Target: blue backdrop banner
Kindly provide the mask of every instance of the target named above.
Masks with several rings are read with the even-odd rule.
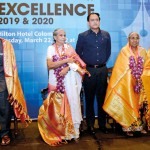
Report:
[[[112,53],[107,65],[109,67],[113,66],[117,56],[122,46],[126,44],[127,40],[127,36],[130,32],[135,31],[139,33],[141,37],[141,45],[147,49],[150,47],[149,41],[150,37],[149,29],[150,25],[150,0],[128,0],[124,1],[120,0],[115,1],[107,0],[61,0],[62,1],[54,0],[31,0],[28,2],[21,0],[19,2],[16,0],[0,0],[0,37],[7,39],[13,44],[15,51],[18,69],[20,80],[22,85],[28,108],[29,114],[32,118],[37,118],[39,108],[43,102],[40,91],[43,88],[47,87],[48,79],[46,63],[46,59],[47,47],[53,43],[53,39],[52,34],[53,30],[57,28],[62,28],[66,31],[67,37],[67,41],[75,48],[76,43],[77,39],[79,33],[84,31],[88,29],[87,22],[87,15],[91,12],[96,12],[100,13],[101,21],[101,28],[108,31],[110,33],[112,41]],[[97,105],[95,102],[95,107]]]

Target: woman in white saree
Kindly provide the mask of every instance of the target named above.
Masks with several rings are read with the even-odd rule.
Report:
[[[39,130],[44,141],[50,145],[56,146],[62,143],[62,141],[67,140],[75,139],[76,141],[79,137],[79,129],[82,119],[80,100],[80,94],[82,83],[83,74],[88,73],[85,68],[86,67],[85,63],[81,60],[74,50],[71,45],[65,44],[66,38],[66,32],[62,29],[56,29],[53,34],[54,39],[55,43],[48,47],[47,56],[47,63],[49,71],[49,94],[47,98],[43,103],[39,111],[38,122]]]

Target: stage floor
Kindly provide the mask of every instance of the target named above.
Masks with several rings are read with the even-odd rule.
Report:
[[[97,129],[95,130],[97,131],[95,136],[90,135],[86,130],[86,128],[84,125],[85,130],[82,134],[79,142],[77,144],[73,141],[67,144],[64,144],[60,146],[56,147],[52,147],[45,143],[42,139],[39,133],[36,120],[35,122],[34,120],[27,128],[23,128],[19,122],[19,131],[17,136],[15,137],[13,134],[13,129],[12,130],[12,141],[10,145],[8,146],[0,146],[0,150],[150,150],[150,132],[146,135],[136,134],[135,137],[129,137],[125,136],[123,133],[116,131],[115,133],[110,127],[108,135],[103,133]],[[13,125],[12,124],[12,129],[13,127]]]

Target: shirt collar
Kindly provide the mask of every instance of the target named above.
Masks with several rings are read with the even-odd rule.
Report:
[[[94,32],[93,32],[90,28],[89,32],[92,33],[96,33]],[[101,31],[99,27],[99,32],[96,34],[100,34],[101,32]]]

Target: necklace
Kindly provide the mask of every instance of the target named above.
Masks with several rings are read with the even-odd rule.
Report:
[[[131,55],[129,58],[129,68],[131,69],[131,73],[135,80],[136,80],[136,84],[134,88],[134,91],[137,93],[139,93],[142,87],[142,83],[141,76],[143,72],[143,64],[144,60],[143,57],[142,57],[138,55],[136,60],[135,61],[135,57]]]
[[[65,56],[65,52],[64,45],[60,47],[57,47],[59,46],[55,43],[54,45],[56,52],[59,56],[61,58],[64,54]]]
[[[64,81],[65,76],[61,76],[60,73],[62,70],[64,68],[68,66],[67,62],[66,64],[64,64],[60,66],[59,67],[54,69],[54,73],[57,81],[56,87],[56,91],[59,92],[64,93],[65,92],[65,88]],[[58,52],[57,51],[59,49],[56,49],[57,54],[59,55],[53,55],[52,60],[54,62],[59,61],[65,59],[67,59],[67,55],[62,54],[64,55],[62,55]]]

